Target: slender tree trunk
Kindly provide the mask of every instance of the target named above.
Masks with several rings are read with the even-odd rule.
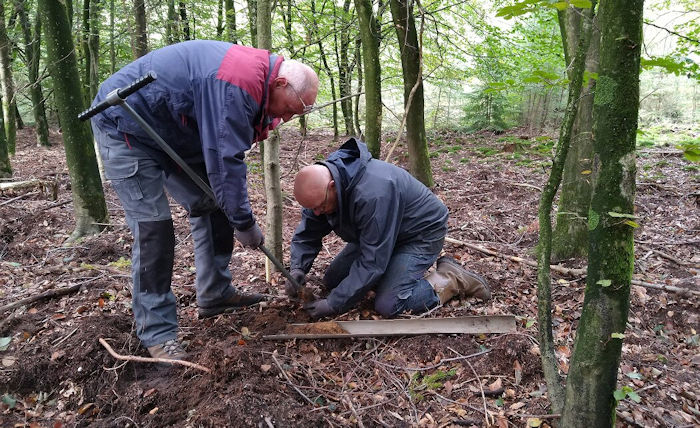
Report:
[[[189,21],[187,17],[187,11],[185,2],[179,2],[179,12],[181,25],[180,29],[183,40],[191,40],[191,33],[190,28]]]
[[[615,213],[632,216],[634,212],[636,166],[635,149],[639,102],[639,81],[642,28],[643,0],[632,0],[621,2],[603,0],[600,9],[600,68],[594,100],[594,150],[596,175],[589,217],[589,257],[584,302],[567,379],[566,404],[562,416],[562,426],[573,427],[614,426],[616,401],[613,394],[616,389],[620,357],[629,308],[630,283],[634,265],[633,229],[625,219],[610,214]]]
[[[280,137],[279,132],[274,131],[263,146],[264,181],[267,205],[266,218],[266,230],[265,243],[275,257],[279,260],[283,260],[282,234],[283,204],[280,176],[280,162],[279,153]],[[271,50],[272,46],[271,23],[271,0],[257,0],[257,32],[258,40],[257,45],[262,49]],[[275,269],[266,259],[266,268],[270,271]]]
[[[237,34],[236,14],[235,5],[233,0],[224,0],[225,8],[225,14],[226,40],[232,43],[237,43]]]
[[[91,0],[90,5],[90,30],[87,42],[88,50],[86,60],[88,61],[89,93],[89,101],[86,105],[90,104],[97,94],[99,83],[99,61],[100,57],[99,53],[100,49],[99,39],[100,25],[100,0]]]
[[[586,54],[590,40],[591,30],[591,24],[594,8],[586,10],[585,22],[579,38],[572,65],[572,71],[570,75],[569,96],[566,111],[562,125],[550,175],[541,195],[538,213],[540,233],[540,239],[538,245],[538,337],[543,370],[548,388],[548,395],[554,413],[558,413],[562,410],[564,403],[564,391],[558,371],[557,361],[554,349],[554,343],[551,318],[551,279],[550,270],[551,248],[551,214],[552,204],[562,177],[562,172],[569,147],[571,138],[571,133],[580,97]]]
[[[89,88],[90,80],[90,72],[89,49],[88,42],[90,31],[90,8],[93,0],[83,0],[82,26],[82,30],[80,34],[80,46],[82,53],[78,60],[79,64],[82,64],[82,79],[83,85],[82,89],[85,105],[89,105],[91,101]]]
[[[49,146],[49,135],[41,83],[39,79],[40,45],[41,23],[40,15],[37,11],[35,18],[33,35],[27,11],[27,4],[26,0],[18,0],[16,3],[16,8],[19,14],[20,24],[22,28],[27,64],[26,63],[30,88],[30,94],[32,102],[32,109],[38,146]]]
[[[216,35],[216,39],[221,41],[223,35],[224,27],[224,0],[217,0],[217,14]]]
[[[179,17],[176,9],[175,0],[168,0],[168,8],[166,26],[166,40],[168,44],[173,44],[179,42]]]
[[[575,257],[586,256],[588,241],[587,218],[592,190],[591,178],[593,145],[593,95],[595,87],[595,79],[590,78],[583,91],[572,133],[571,147],[566,160],[563,174],[562,187],[559,201],[555,227],[552,240],[552,256],[555,261]],[[599,47],[600,36],[596,16],[593,27],[593,32],[586,59],[586,73],[598,73]],[[575,9],[568,8],[564,22],[560,21],[560,26],[564,24],[567,28],[561,32],[566,34],[566,39],[575,39],[580,33],[580,16]],[[564,47],[568,50],[568,45],[564,41]]]
[[[115,73],[116,65],[116,59],[115,36],[115,0],[110,0],[109,26],[110,42],[109,40],[110,63],[110,73],[113,74]]]
[[[351,0],[344,0],[342,18],[340,21],[342,28],[340,29],[339,64],[339,97],[342,98],[350,95],[352,90],[352,72],[349,59],[350,33],[350,26],[348,25],[352,19],[352,15],[350,11]],[[353,123],[353,114],[352,105],[353,101],[350,97],[340,102],[345,125],[346,135],[355,135]]]
[[[318,44],[320,56],[326,72],[329,77],[330,82],[331,86],[331,93],[332,99],[337,99],[338,97],[336,92],[336,88],[334,75],[326,59],[326,56],[321,41],[319,40]],[[338,110],[337,103],[334,103],[332,107],[334,136],[334,141],[338,141],[339,134],[338,117]]]
[[[413,3],[409,3],[409,0],[390,0],[393,20],[400,48],[404,83],[404,97],[406,132],[406,137],[409,153],[409,169],[412,175],[428,187],[432,187],[433,183],[432,174],[425,132],[424,109],[424,99],[422,77],[422,61],[417,31],[413,15]]]
[[[43,19],[48,59],[55,92],[54,96],[62,129],[67,163],[71,180],[76,227],[69,240],[74,240],[86,235],[99,232],[102,227],[96,224],[108,222],[108,215],[92,141],[92,136],[87,123],[78,120],[77,116],[83,109],[80,81],[74,47],[64,4],[59,0],[39,0],[39,6]]]
[[[134,10],[135,24],[134,33],[135,41],[134,46],[135,48],[133,57],[138,58],[147,54],[148,52],[148,40],[146,24],[146,17],[145,0],[134,0]]]
[[[362,47],[361,39],[357,36],[356,41],[355,52],[354,52],[357,69],[357,83],[358,93],[362,92],[363,84],[363,76],[362,72],[363,68],[362,61],[362,55],[361,51]],[[359,113],[360,97],[354,97],[354,119],[356,135],[358,135],[364,141],[364,136],[361,129],[360,122]]]
[[[12,72],[12,65],[10,47],[10,41],[7,34],[5,23],[5,0],[0,3],[0,78],[2,89],[2,105],[4,124],[4,131],[6,139],[6,146],[10,154],[15,154],[16,136],[15,109],[13,105],[14,99],[14,86]]]
[[[250,35],[251,39],[251,43],[254,47],[258,47],[257,42],[258,44],[257,27],[257,0],[247,0],[248,7],[249,27]]]
[[[12,170],[7,145],[5,134],[4,132],[0,132],[0,178],[7,178],[12,177]],[[0,114],[0,130],[4,129],[3,117]],[[0,102],[2,97],[0,95]]]
[[[364,62],[365,104],[365,140],[371,153],[375,158],[379,158],[381,149],[382,100],[381,95],[381,73],[379,49],[381,32],[373,12],[371,0],[355,0],[355,5],[358,15],[359,29],[362,45],[362,54]]]

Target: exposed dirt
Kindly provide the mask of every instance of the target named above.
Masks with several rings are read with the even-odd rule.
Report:
[[[173,277],[181,332],[192,361],[212,369],[212,375],[197,370],[115,360],[97,341],[104,337],[119,354],[148,356],[133,332],[129,285],[130,236],[114,191],[105,185],[111,225],[100,234],[68,247],[62,245],[74,228],[69,177],[59,134],[54,136],[52,148],[35,148],[33,129],[20,130],[17,153],[12,159],[15,181],[34,178],[57,183],[57,200],[51,200],[50,186],[0,193],[0,307],[26,297],[83,283],[80,292],[0,312],[0,426],[413,426],[486,425],[520,427],[549,412],[536,338],[536,275],[533,267],[448,243],[444,250],[490,280],[494,297],[490,302],[455,301],[430,313],[429,317],[499,314],[517,315],[518,333],[498,335],[444,335],[386,338],[266,341],[261,336],[284,333],[288,324],[310,322],[298,303],[285,299],[281,277],[266,283],[263,254],[236,246],[232,263],[235,281],[241,288],[271,295],[266,304],[207,320],[198,320],[194,292],[194,261],[186,213],[174,203],[173,216],[176,227],[176,264]],[[430,136],[435,191],[450,209],[449,237],[531,260],[537,239],[537,205],[551,153],[547,140],[513,133],[497,136],[489,134],[463,135],[445,133]],[[641,401],[621,400],[617,425],[690,427],[699,424],[700,363],[698,297],[634,286],[618,384],[637,393]],[[676,152],[666,148],[640,152],[639,157],[635,280],[699,290],[699,173]],[[340,145],[325,133],[302,137],[291,127],[284,130],[281,154],[285,223],[283,237],[288,243],[299,219],[299,207],[290,196],[293,177],[299,166],[322,158]],[[553,274],[554,330],[560,369],[567,372],[586,279]],[[258,219],[265,219],[259,148],[249,154],[249,193]],[[317,296],[323,269],[342,246],[340,238],[329,236],[308,280]],[[375,319],[370,295],[356,309],[335,319]],[[584,262],[568,259],[563,266],[581,268]],[[405,150],[399,146],[398,164],[406,165]]]

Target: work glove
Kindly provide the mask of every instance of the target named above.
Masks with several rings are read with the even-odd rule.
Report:
[[[264,236],[262,232],[256,222],[252,226],[247,229],[243,230],[236,230],[235,235],[236,239],[245,247],[253,248],[257,248],[264,243]]]
[[[298,289],[288,278],[285,282],[285,292],[289,298],[296,298],[299,292],[299,288],[301,288],[305,282],[305,274],[302,270],[298,269],[294,269],[290,271],[290,275],[296,282],[299,287]]]
[[[312,302],[306,303],[302,306],[308,313],[312,318],[320,318],[331,315],[335,314],[337,312],[332,308],[331,308],[327,300],[328,299],[319,299]]]

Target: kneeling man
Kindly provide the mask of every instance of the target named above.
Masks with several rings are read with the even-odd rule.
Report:
[[[365,144],[355,139],[350,139],[337,151],[331,154],[326,161],[304,167],[295,177],[294,196],[304,209],[291,243],[291,275],[302,284],[322,246],[322,238],[333,231],[348,244],[332,261],[323,278],[324,285],[329,293],[326,298],[307,303],[303,306],[313,318],[345,313],[355,305],[371,290],[376,291],[375,310],[389,319],[403,312],[422,313],[456,296],[489,299],[491,295],[488,285],[484,278],[463,268],[457,261],[449,257],[439,257],[447,230],[448,209],[429,189],[400,167],[372,158]],[[288,297],[296,297],[299,291],[288,280],[285,286]],[[437,261],[437,269],[426,276],[426,271]]]

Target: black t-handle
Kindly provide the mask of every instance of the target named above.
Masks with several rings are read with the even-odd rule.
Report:
[[[150,71],[145,75],[133,82],[128,86],[124,88],[119,88],[109,93],[105,99],[94,106],[84,111],[78,115],[78,119],[84,121],[101,112],[107,108],[121,103],[130,95],[157,79],[157,75],[154,71]]]

